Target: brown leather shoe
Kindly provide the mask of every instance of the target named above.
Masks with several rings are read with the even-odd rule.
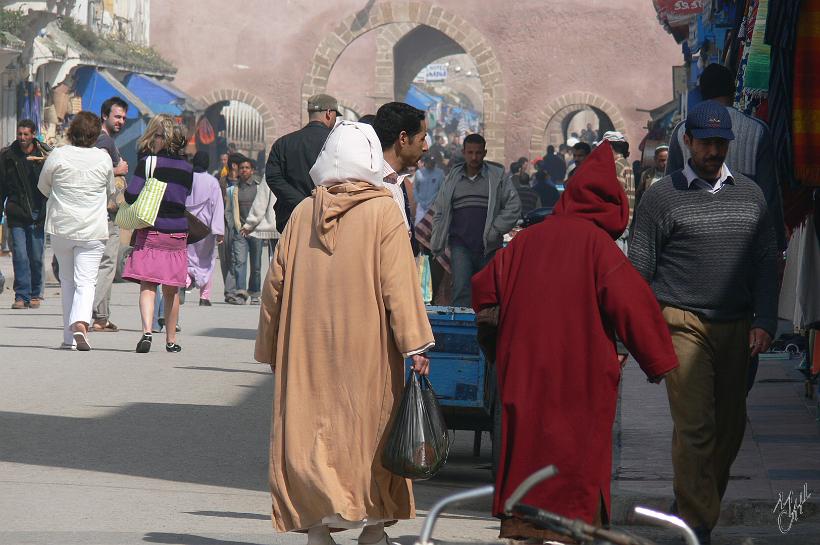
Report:
[[[32,298],[29,304],[29,307],[33,309],[39,309],[41,305],[42,299],[38,298]]]
[[[18,299],[12,304],[11,309],[25,309],[29,307],[29,306],[24,300]]]
[[[114,323],[107,320],[94,320],[92,327],[92,331],[97,332],[118,332],[119,328]]]

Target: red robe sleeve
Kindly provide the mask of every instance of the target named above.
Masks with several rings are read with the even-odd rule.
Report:
[[[659,377],[676,368],[678,363],[667,324],[663,318],[657,299],[646,282],[623,255],[619,249],[614,245],[607,245],[604,251],[603,264],[610,263],[611,267],[603,267],[601,276],[598,283],[598,302],[603,315],[614,328],[618,336],[649,378]]]

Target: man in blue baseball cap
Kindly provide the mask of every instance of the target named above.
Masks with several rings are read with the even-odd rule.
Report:
[[[705,68],[699,78],[699,89],[704,100],[713,100],[725,106],[732,121],[732,128],[735,138],[730,142],[727,158],[727,164],[733,173],[741,173],[753,180],[760,186],[766,199],[775,230],[778,248],[782,250],[786,248],[785,224],[783,218],[782,194],[774,158],[772,138],[768,126],[761,120],[746,114],[733,107],[736,81],[734,72],[728,68],[714,62]],[[681,122],[674,129],[669,142],[669,151],[666,173],[682,169],[690,157],[688,149],[684,142],[685,122]]]
[[[708,100],[691,109],[685,121],[684,142],[691,155],[684,168],[669,174],[646,190],[636,211],[635,228],[629,249],[629,259],[654,290],[669,327],[680,367],[667,375],[667,391],[674,424],[672,450],[676,512],[695,529],[702,544],[710,544],[710,536],[720,514],[720,503],[728,484],[730,468],[742,443],[746,419],[746,379],[750,358],[768,349],[777,327],[777,250],[775,232],[763,193],[756,183],[740,173],[731,172],[725,162],[733,132],[731,118],[725,106]]]

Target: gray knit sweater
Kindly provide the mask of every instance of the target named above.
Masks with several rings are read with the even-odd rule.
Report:
[[[678,307],[715,321],[728,321],[753,317],[753,327],[761,327],[774,337],[777,326],[777,252],[774,231],[762,192],[755,182],[737,173],[715,194],[694,186],[690,189],[683,174],[678,171],[654,184],[644,194],[636,212],[635,227],[629,249],[629,258],[642,276],[650,283],[660,303]]]
[[[735,139],[730,142],[726,163],[731,172],[742,174],[755,181],[760,187],[766,199],[778,246],[783,251],[786,247],[785,228],[781,188],[776,175],[772,142],[768,127],[760,120],[747,115],[732,107],[728,107]],[[681,122],[675,128],[672,134],[666,170],[667,174],[684,168],[691,155],[684,142],[685,123]]]

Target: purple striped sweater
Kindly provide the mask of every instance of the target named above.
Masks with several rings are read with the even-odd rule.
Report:
[[[183,158],[159,154],[154,174],[155,178],[168,184],[162,200],[156,222],[153,229],[165,233],[182,233],[188,231],[188,224],[185,215],[185,203],[192,190],[193,178],[193,172],[192,165]],[[127,203],[133,204],[145,184],[146,177],[145,170],[147,156],[142,156],[139,161],[135,173],[127,185],[124,196]]]

